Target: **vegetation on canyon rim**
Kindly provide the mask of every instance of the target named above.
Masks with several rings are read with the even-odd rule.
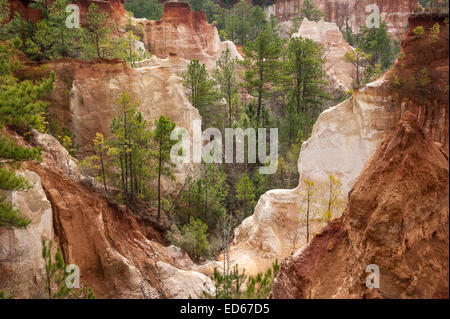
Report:
[[[301,144],[310,136],[314,122],[330,100],[337,100],[326,90],[327,78],[323,70],[324,50],[312,40],[301,38],[284,39],[280,37],[275,18],[266,20],[263,8],[242,1],[223,9],[211,0],[188,1],[194,10],[204,10],[210,23],[215,23],[222,37],[243,46],[244,60],[237,62],[227,48],[218,60],[214,69],[209,71],[197,60],[191,61],[182,76],[189,100],[202,116],[203,126],[252,128],[277,126],[281,131],[279,167],[276,174],[267,176],[258,173],[258,164],[249,163],[228,165],[203,164],[196,176],[189,176],[173,195],[162,191],[162,179],[173,180],[173,166],[169,158],[171,146],[177,141],[170,141],[170,134],[175,125],[170,119],[162,116],[153,123],[147,123],[137,109],[139,101],[135,101],[124,91],[117,100],[119,115],[110,122],[111,137],[106,138],[99,132],[93,140],[94,155],[81,159],[84,171],[98,178],[103,184],[106,193],[131,210],[139,209],[138,204],[149,205],[156,209],[158,222],[163,214],[172,224],[166,235],[170,242],[184,249],[196,260],[212,259],[230,243],[233,229],[252,212],[259,196],[269,189],[294,187],[298,181],[297,158]],[[63,10],[69,1],[57,0],[51,6],[44,2],[35,3],[43,15],[39,24],[23,20],[17,12],[12,20],[0,27],[0,126],[12,129],[25,136],[32,129],[50,132],[73,154],[77,156],[71,133],[48,114],[45,97],[52,89],[54,74],[40,81],[19,80],[13,74],[20,65],[18,58],[19,50],[32,60],[39,60],[69,57],[87,60],[98,58],[120,58],[131,64],[150,55],[133,49],[131,43],[143,37],[143,29],[128,18],[124,33],[118,35],[114,23],[93,4],[88,9],[86,26],[69,30],[64,24],[68,14]],[[396,57],[398,44],[389,39],[386,22],[382,22],[379,29],[364,29],[356,36],[348,26],[343,35],[357,50],[345,58],[355,65],[355,89],[373,80],[390,67]],[[248,278],[236,268],[223,273],[215,272],[216,298],[267,297],[279,266],[276,262],[266,274]],[[21,161],[40,160],[41,150],[17,145],[3,130],[0,137],[0,189],[9,191],[30,189],[32,185],[15,172]],[[342,209],[339,179],[330,174],[328,183],[321,185],[305,180],[307,191],[302,198],[308,223],[311,214],[330,222]],[[30,222],[1,195],[0,200],[0,227],[26,227]],[[162,12],[160,3],[153,1],[134,0],[126,2],[126,8],[134,12],[135,17],[159,19]],[[314,22],[324,16],[310,1],[305,1],[302,15]],[[57,288],[61,284],[62,256],[57,254],[51,271],[58,277]],[[0,0],[1,22],[9,16],[6,0]],[[244,103],[239,97],[243,89],[250,95],[250,102]],[[419,82],[427,86],[427,70],[422,71]],[[50,264],[51,254],[44,244],[43,257]],[[440,35],[435,26],[430,32],[430,42]],[[68,293],[55,294],[50,291],[48,297],[74,297]],[[416,37],[422,37],[426,31],[416,27]],[[245,292],[239,289],[245,281],[249,283]],[[403,78],[392,85],[404,86]]]

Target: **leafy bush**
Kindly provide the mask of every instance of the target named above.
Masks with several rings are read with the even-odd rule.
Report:
[[[417,26],[417,27],[413,29],[413,34],[417,36],[417,37],[421,37],[423,36],[425,31],[424,32],[424,27],[422,26]]]
[[[180,247],[190,254],[194,259],[198,259],[202,257],[207,257],[209,253],[210,247],[209,243],[207,239],[207,234],[208,226],[204,223],[198,218],[191,217],[189,223],[182,226],[181,233],[176,225],[172,225],[170,230],[167,234],[167,239],[173,244]]]
[[[274,280],[278,274],[280,267],[277,259],[264,274],[260,273],[255,276],[247,276],[244,271],[240,272],[237,264],[233,268],[228,274],[221,274],[216,267],[214,270],[214,274],[212,278],[216,289],[215,291],[215,295],[211,295],[204,291],[204,297],[220,299],[266,299],[271,292]]]

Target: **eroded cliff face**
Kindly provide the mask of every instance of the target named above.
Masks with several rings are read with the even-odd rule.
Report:
[[[18,12],[24,20],[31,20],[34,22],[38,22],[41,17],[39,9],[34,8],[30,6],[31,1],[21,0],[8,0],[9,6],[11,12]],[[100,11],[104,12],[109,14],[110,18],[119,23],[124,19],[126,12],[123,6],[123,0],[105,0],[103,1],[96,1],[95,3],[98,7]],[[80,10],[80,23],[83,24],[86,22],[86,16],[89,6],[94,2],[87,0],[73,0],[69,2],[78,6]],[[53,3],[50,0],[49,3]]]
[[[193,120],[201,119],[197,109],[192,106],[187,98],[182,82],[181,74],[188,62],[172,55],[165,59],[159,59],[155,56],[146,61],[145,67],[135,69],[127,67],[125,63],[119,60],[96,60],[89,62],[70,59],[59,59],[48,62],[26,62],[23,69],[18,73],[23,77],[30,78],[44,76],[52,69],[56,75],[55,88],[51,94],[49,111],[54,114],[61,124],[68,127],[74,135],[74,140],[80,147],[81,154],[92,150],[92,140],[97,132],[101,132],[106,136],[110,136],[109,123],[118,113],[117,96],[123,92],[130,94],[133,100],[140,102],[138,109],[150,124],[161,115],[167,116],[179,126],[185,128],[191,133]]]
[[[391,98],[380,92],[378,84],[386,80],[382,78],[378,83],[374,83],[362,92],[358,92],[351,98],[323,112],[315,123],[311,136],[301,147],[298,163],[299,173],[299,186],[292,190],[272,190],[261,196],[255,208],[253,215],[245,219],[236,229],[234,233],[234,239],[230,247],[230,259],[236,262],[249,273],[254,274],[265,271],[276,259],[282,260],[299,248],[306,244],[306,208],[304,179],[312,180],[317,185],[327,185],[329,173],[335,175],[342,183],[342,200],[346,200],[348,192],[359,175],[365,163],[373,154],[395,122],[398,112],[390,108]],[[321,220],[320,215],[312,215],[310,235],[319,232],[326,224]]]
[[[371,4],[378,5],[382,19],[388,22],[389,32],[396,36],[401,35],[404,31],[408,21],[408,16],[413,13],[415,8],[419,6],[419,0],[397,0],[399,1],[385,0],[314,0],[313,2],[325,15],[326,20],[335,23],[341,27],[345,26],[346,22],[351,26],[354,32],[358,32],[360,26],[365,25],[367,16],[373,11],[366,12],[366,7]],[[287,21],[298,15],[303,5],[303,0],[276,0],[274,4],[266,9],[266,12],[270,14],[273,13],[279,21]]]
[[[136,20],[144,26],[145,33],[144,42],[151,53],[161,58],[165,58],[171,55],[176,55],[183,59],[190,60],[197,59],[209,68],[213,68],[217,59],[225,48],[229,48],[232,56],[237,58],[242,59],[235,46],[232,42],[228,41],[221,42],[216,27],[207,23],[206,15],[202,12],[191,11],[189,4],[182,2],[166,2],[164,5],[164,11],[162,19],[157,21],[149,21],[145,19],[138,19]]]
[[[445,86],[448,82],[448,28],[441,18],[441,33],[438,41],[433,44],[427,44],[427,36],[421,39],[422,45],[412,34],[412,29],[419,25],[423,25],[427,31],[432,27],[434,19],[415,17],[409,21],[410,29],[402,41],[402,51],[405,57],[399,60],[394,67],[381,78],[358,91],[348,100],[323,112],[315,123],[311,137],[303,144],[300,152],[298,165],[300,178],[298,187],[293,190],[272,190],[263,195],[257,205],[254,214],[245,220],[235,231],[235,238],[230,247],[231,259],[238,261],[252,273],[262,271],[276,259],[281,260],[287,257],[293,251],[305,245],[305,223],[303,195],[305,191],[303,181],[307,179],[319,184],[327,184],[329,174],[333,174],[342,181],[343,200],[347,200],[347,194],[351,189],[367,161],[372,156],[389,133],[395,128],[403,113],[408,110],[416,114],[421,128],[448,153],[448,90]],[[414,74],[417,78],[416,86],[422,80],[417,76],[426,66],[430,82],[434,85],[428,85],[426,94],[420,87],[415,88],[406,82]],[[324,224],[316,223],[317,227],[311,233],[318,231]],[[402,88],[393,87],[400,84]],[[254,263],[251,259],[259,261]]]
[[[325,61],[323,67],[327,74],[330,80],[329,87],[333,90],[347,91],[352,88],[353,77],[354,69],[353,65],[345,60],[345,54],[353,52],[354,49],[347,43],[337,25],[334,23],[325,22],[322,20],[317,23],[304,18],[298,31],[291,36],[294,37],[301,37],[313,40],[323,46]]]
[[[335,220],[314,238],[311,243],[283,262],[280,273],[276,280],[273,291],[273,298],[448,298],[449,266],[449,201],[448,114],[448,27],[443,16],[419,16],[410,18],[408,31],[402,43],[403,58],[386,75],[387,82],[380,84],[379,90],[392,95],[391,105],[395,110],[395,120],[399,120],[364,167],[360,175],[349,193],[348,205],[342,217]],[[427,31],[434,23],[440,23],[440,33],[437,42],[429,42],[429,32],[423,37],[416,37],[411,30],[421,24]],[[378,265],[380,272],[380,287],[369,289],[366,285],[366,267],[371,264]],[[417,75],[426,68],[430,79],[427,85],[422,82],[412,82],[411,74]],[[411,82],[406,86],[407,78]]]
[[[1,241],[0,260],[6,256],[15,257],[6,262],[0,262],[1,273],[0,284],[14,289],[15,297],[30,297],[43,296],[44,283],[41,282],[43,266],[41,254],[41,239],[47,240],[54,239],[61,249],[66,264],[77,264],[80,268],[81,282],[90,286],[98,298],[199,298],[204,290],[214,291],[213,285],[208,277],[194,270],[196,266],[184,252],[173,246],[167,246],[162,233],[155,225],[134,215],[130,212],[105,199],[98,191],[102,188],[92,178],[82,175],[78,168],[77,163],[52,136],[33,131],[30,143],[43,149],[43,163],[25,162],[20,173],[35,184],[32,190],[12,193],[11,200],[32,222],[28,228],[23,230],[0,228],[0,237]]]

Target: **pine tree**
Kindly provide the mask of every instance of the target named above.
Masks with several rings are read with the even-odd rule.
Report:
[[[149,20],[160,20],[163,15],[163,4],[158,2],[157,0],[129,0],[124,3],[124,8],[129,11],[133,12],[135,18],[145,18]]]
[[[324,13],[313,4],[312,0],[304,0],[302,9],[301,10],[301,17],[303,18],[305,17],[310,21],[318,22],[320,19],[324,17]]]
[[[364,26],[360,26],[360,33],[358,37],[358,46],[361,50],[370,55],[370,61],[372,65],[380,64],[382,71],[387,70],[391,66],[395,59],[394,53],[394,49],[391,44],[391,40],[389,36],[388,31],[387,23],[384,21],[382,21],[379,28],[367,28]]]
[[[44,115],[47,104],[41,100],[53,88],[54,73],[47,79],[40,82],[24,81],[20,81],[13,76],[13,71],[19,67],[17,56],[17,50],[11,40],[4,43],[0,43],[0,131],[7,125],[23,132],[26,132],[33,128],[43,129],[45,125],[45,119]],[[33,186],[22,177],[17,175],[10,166],[15,163],[28,160],[40,160],[41,150],[16,145],[2,133],[0,135],[0,158],[2,159],[0,169],[0,189],[12,191],[29,189]],[[19,216],[20,212],[9,203],[5,201],[6,196],[0,194],[0,227],[25,227],[31,222]]]
[[[214,87],[214,81],[209,78],[207,69],[204,64],[200,64],[198,60],[192,60],[188,65],[187,71],[182,73],[183,80],[183,84],[188,90],[188,97],[192,105],[197,109],[204,120],[202,124],[206,126],[209,119],[211,118],[210,109],[215,103],[218,97]]]
[[[110,36],[112,32],[112,28],[108,21],[108,14],[103,12],[98,11],[99,7],[94,3],[89,6],[86,18],[87,24],[84,30],[84,54],[88,59],[94,57],[101,58],[105,56],[104,52],[102,52],[102,46],[108,45],[110,40]]]
[[[175,123],[165,116],[161,115],[155,122],[155,128],[152,134],[153,139],[155,143],[156,148],[152,155],[156,158],[157,162],[157,170],[158,180],[157,184],[158,198],[158,213],[157,217],[159,222],[161,211],[161,176],[167,176],[173,179],[172,167],[173,169],[174,165],[170,160],[170,154],[172,146],[178,142],[170,139],[171,132],[175,129]]]
[[[286,91],[287,105],[287,113],[285,125],[287,128],[288,140],[287,144],[290,145],[298,138],[299,127],[302,129],[302,136],[307,137],[311,131],[312,121],[320,112],[323,102],[332,97],[324,90],[327,83],[325,71],[323,69],[324,59],[322,47],[309,39],[298,37],[290,39],[284,56],[283,67],[283,87]]]
[[[360,87],[363,79],[361,75],[361,68],[368,63],[368,62],[371,58],[371,55],[366,53],[362,50],[358,48],[353,52],[349,52],[345,54],[345,60],[353,64],[355,68],[356,78],[356,87]]]
[[[45,283],[46,298],[51,299],[95,299],[95,296],[91,288],[84,286],[77,289],[67,287],[66,270],[66,266],[59,248],[57,250],[53,257],[52,252],[53,241],[51,239],[48,244],[42,239],[42,258],[44,259],[45,269],[43,280]]]
[[[98,153],[101,169],[102,179],[106,193],[108,191],[106,183],[105,167],[104,152],[104,148],[105,140],[103,134],[97,132],[95,137],[93,141],[94,145],[94,149],[96,153]]]
[[[245,87],[250,95],[254,96],[257,100],[257,122],[259,125],[262,114],[262,109],[263,99],[267,97],[269,93],[267,86],[275,82],[279,67],[279,59],[281,51],[281,40],[274,34],[273,30],[268,27],[265,30],[261,31],[254,42],[249,42],[242,48],[245,55],[245,59],[243,63],[246,69],[245,76]]]
[[[114,165],[120,169],[120,182],[123,195],[127,206],[133,203],[133,200],[139,195],[147,196],[145,183],[150,174],[148,168],[150,137],[151,133],[148,129],[148,125],[141,113],[136,110],[140,102],[133,102],[130,95],[124,92],[117,97],[118,113],[119,115],[111,121],[110,126],[112,137],[108,139],[108,156],[115,161]]]
[[[220,97],[225,99],[226,105],[225,115],[228,119],[228,125],[232,126],[234,109],[236,106],[234,97],[238,95],[238,86],[236,78],[237,66],[237,62],[235,58],[232,58],[229,48],[227,49],[223,51],[216,63],[216,67],[213,71],[213,77],[219,87],[219,91]]]
[[[247,174],[248,173],[243,173],[241,177],[236,185],[236,198],[242,202],[244,215],[247,216],[247,215],[252,208],[255,203],[255,188],[253,183],[249,178]]]

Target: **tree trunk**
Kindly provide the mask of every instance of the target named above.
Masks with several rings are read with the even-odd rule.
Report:
[[[158,175],[158,211],[157,218],[158,222],[160,220],[161,204],[161,177],[162,159],[162,142],[160,139],[159,148],[159,156]]]

